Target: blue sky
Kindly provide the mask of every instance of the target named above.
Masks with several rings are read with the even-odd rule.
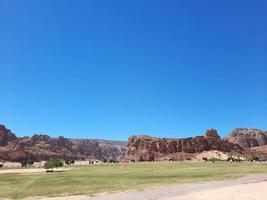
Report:
[[[52,0],[40,1],[19,1],[0,0],[0,123],[4,124],[19,136],[37,133],[46,133],[52,136],[63,135],[67,137],[116,139],[125,140],[132,134],[149,134],[162,137],[183,137],[201,135],[207,128],[216,128],[223,137],[236,127],[251,127],[267,129],[267,11],[267,1],[251,0],[232,0],[216,1],[212,0],[172,1],[145,0],[127,1],[87,1],[83,0],[67,1]]]

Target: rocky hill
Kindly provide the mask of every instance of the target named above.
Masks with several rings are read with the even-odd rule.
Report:
[[[238,154],[244,154],[244,149],[237,144],[232,143],[224,139],[221,139],[216,130],[212,129],[208,129],[204,136],[191,137],[187,138],[157,138],[146,135],[140,136],[133,136],[129,138],[128,143],[128,150],[124,160],[128,161],[132,160],[137,161],[154,161],[165,160],[178,160],[183,158],[181,157],[192,157],[192,155],[200,153],[204,151],[216,150],[223,152],[230,152]]]
[[[229,142],[240,145],[242,148],[246,148],[257,147],[267,145],[267,131],[263,131],[258,129],[238,128],[232,131],[230,135],[226,138]]]
[[[31,159],[35,161],[46,160],[52,157],[79,159],[98,159],[102,160],[111,158],[122,159],[125,161],[145,161],[176,160],[195,157],[209,151],[217,154],[221,152],[226,155],[255,155],[263,159],[267,158],[267,132],[257,129],[250,129],[242,128],[234,129],[229,136],[222,140],[215,129],[211,129],[207,130],[204,136],[200,136],[185,138],[157,138],[146,135],[140,136],[133,136],[129,138],[128,142],[116,141],[89,139],[69,139],[61,136],[57,138],[51,138],[50,136],[42,134],[36,134],[31,137],[18,137],[3,125],[0,125],[0,161],[19,161],[25,159]]]
[[[41,134],[36,134],[31,137],[24,137],[20,138],[18,137],[3,125],[0,125],[0,160],[5,161],[19,161],[25,159],[30,159],[35,161],[46,160],[52,157],[57,157],[65,159],[67,158],[76,159],[100,159],[100,160],[112,158],[120,159],[124,155],[126,151],[127,142],[122,142],[102,140],[88,139],[71,139],[65,138],[61,136],[57,138],[51,138],[50,136]]]

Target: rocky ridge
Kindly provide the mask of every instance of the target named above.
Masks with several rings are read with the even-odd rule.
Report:
[[[31,137],[18,137],[3,125],[0,125],[0,161],[19,161],[25,159],[30,159],[34,161],[46,160],[52,157],[67,158],[82,160],[89,159],[98,159],[102,160],[111,158],[122,159],[125,161],[150,161],[173,160],[177,160],[196,157],[206,152],[212,152],[219,155],[222,152],[231,155],[255,155],[263,159],[267,158],[267,132],[257,129],[238,128],[233,130],[229,136],[225,138],[221,138],[215,129],[210,129],[202,136],[183,138],[158,138],[147,135],[137,136],[131,136],[128,141],[128,146],[126,142],[90,139],[69,139],[61,136],[56,139],[44,134],[36,134]]]
[[[267,131],[263,131],[258,129],[238,128],[236,129],[234,129],[226,139],[230,142],[236,144],[240,145],[242,148],[246,148],[257,147],[267,145]]]
[[[185,138],[157,138],[146,135],[140,136],[133,136],[129,138],[128,143],[128,150],[126,154],[125,161],[152,161],[171,160],[175,160],[184,159],[184,157],[191,157],[196,154],[206,151],[215,150],[223,152],[229,152],[242,155],[244,153],[244,149],[237,144],[232,143],[224,139],[222,140],[215,129],[210,129],[206,131],[205,136],[200,136]]]
[[[87,139],[71,139],[65,138],[61,136],[57,138],[51,138],[50,136],[42,134],[36,134],[31,137],[24,137],[20,138],[18,137],[3,125],[0,125],[0,161],[20,161],[24,159],[30,159],[36,161],[47,160],[52,157],[57,157],[65,159],[76,159],[80,160],[91,159],[101,159],[99,160],[108,159],[120,159],[124,154],[126,150],[126,142],[107,141],[103,140]]]

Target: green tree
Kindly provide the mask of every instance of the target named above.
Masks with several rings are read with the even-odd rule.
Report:
[[[27,165],[27,160],[22,160],[20,161],[21,167],[26,167]]]
[[[208,158],[207,157],[203,157],[202,160],[204,161],[208,161]]]
[[[27,160],[27,164],[28,166],[32,166],[34,162],[31,160]]]
[[[118,160],[114,159],[110,159],[109,162],[110,163],[118,163]]]
[[[54,168],[62,167],[64,165],[62,161],[58,159],[51,159],[49,160],[44,164],[44,168],[48,171],[50,169],[52,169],[52,172]]]
[[[66,159],[68,160],[65,160],[65,164],[67,165],[74,164],[75,161],[70,159]]]
[[[29,160],[25,159],[27,160],[22,160],[20,161],[21,165],[21,167],[25,167],[33,165],[34,162],[31,160]]]

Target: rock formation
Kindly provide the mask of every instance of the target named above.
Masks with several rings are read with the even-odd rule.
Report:
[[[226,138],[229,142],[240,145],[242,148],[246,148],[257,147],[267,145],[267,131],[264,131],[257,129],[237,128],[239,129],[234,129],[230,135]]]
[[[8,129],[6,129],[4,125],[0,125],[0,146],[4,146],[8,144],[10,142],[14,141],[16,138],[15,134],[14,134]]]
[[[67,158],[84,160],[85,159],[107,159],[111,158],[120,159],[124,154],[126,150],[126,142],[107,141],[103,140],[85,139],[68,139],[61,136],[57,138],[51,138],[50,136],[42,134],[36,134],[31,137],[25,137],[19,138],[3,125],[0,125],[0,161],[20,161],[26,159],[30,159],[34,161],[48,160],[53,157],[57,157],[65,159]]]
[[[30,159],[34,161],[47,160],[53,157],[77,159],[105,159],[114,158],[119,159],[123,158],[124,161],[151,161],[187,159],[195,157],[208,151],[215,151],[239,155],[251,155],[267,159],[267,132],[257,129],[246,129],[244,128],[234,129],[230,135],[224,139],[220,137],[215,129],[211,129],[207,130],[204,136],[200,136],[185,138],[157,138],[146,135],[138,136],[131,136],[128,141],[128,147],[125,142],[89,139],[70,139],[62,137],[54,138],[44,134],[36,134],[31,137],[18,137],[3,125],[0,125],[0,161],[20,161],[26,159]]]
[[[238,144],[234,144],[220,138],[220,137],[215,129],[208,129],[204,136],[200,136],[185,138],[157,138],[146,135],[140,136],[133,136],[129,138],[128,143],[128,150],[125,159],[127,162],[132,160],[137,161],[146,161],[175,160],[184,159],[185,157],[189,158],[193,155],[204,151],[215,150],[226,152],[230,152],[242,154],[245,151]]]

